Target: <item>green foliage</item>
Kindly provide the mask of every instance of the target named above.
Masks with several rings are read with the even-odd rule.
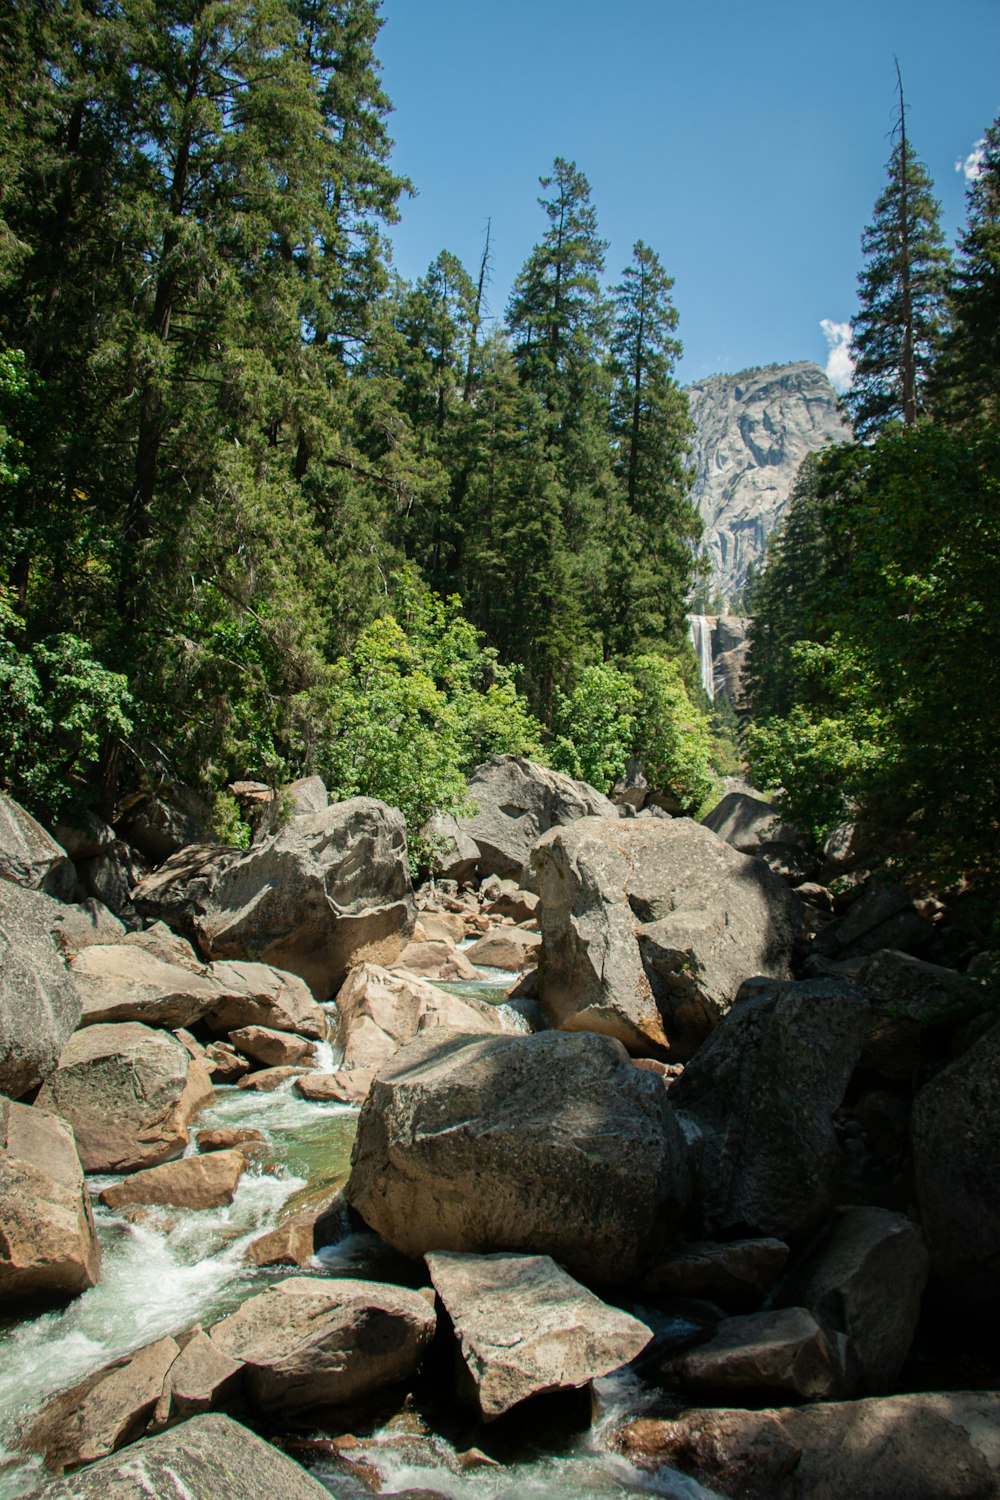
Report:
[[[648,653],[629,662],[629,671],[638,693],[633,753],[641,757],[647,779],[652,786],[673,792],[687,812],[696,811],[711,791],[715,781],[711,769],[712,741],[710,720],[692,704],[678,662]]]
[[[981,164],[968,192],[968,222],[959,246],[959,257],[949,295],[950,326],[933,380],[934,404],[954,422],[986,420],[1000,422],[1000,117],[985,132]]]
[[[634,741],[636,729],[635,711],[639,694],[630,676],[610,665],[586,667],[569,697],[556,689],[553,718],[554,742],[550,753],[553,766],[607,793],[622,774]]]
[[[23,352],[0,347],[0,487],[15,484],[23,474],[22,465],[25,442],[18,436],[19,418],[29,395],[29,383],[26,372]]]

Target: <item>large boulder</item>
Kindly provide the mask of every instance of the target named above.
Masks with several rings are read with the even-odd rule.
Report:
[[[227,869],[243,857],[240,849],[210,844],[183,847],[136,884],[131,896],[136,910],[147,920],[162,922],[191,942],[198,943],[197,918],[204,908],[213,885]]]
[[[691,1409],[670,1420],[642,1419],[627,1426],[617,1442],[628,1458],[646,1468],[676,1467],[722,1495],[738,1500],[844,1500],[845,1495],[870,1500],[992,1500],[1000,1491],[1000,1396],[995,1392],[957,1391],[942,1393],[921,1393],[776,1410]]]
[[[35,1087],[54,1069],[61,1050],[74,1031],[81,1014],[81,998],[51,935],[51,914],[54,903],[41,893],[27,891],[7,881],[0,880],[0,1092],[15,1098]]]
[[[230,1031],[229,1040],[242,1054],[257,1063],[266,1067],[294,1066],[300,1064],[311,1064],[314,1060],[314,1049],[310,1041],[305,1038],[271,1028],[256,1026],[248,1026]]]
[[[67,899],[72,895],[76,882],[74,867],[66,852],[27,811],[7,795],[0,793],[0,881],[9,882],[26,889],[43,891],[53,897]]]
[[[96,1284],[100,1269],[100,1251],[95,1231],[89,1196],[71,1128],[62,1120],[41,1109],[0,1100],[0,1303],[20,1305],[29,1297],[68,1298]]]
[[[82,999],[81,1025],[132,1021],[165,1028],[187,1027],[200,1020],[219,1002],[224,993],[218,982],[204,973],[193,973],[190,969],[168,961],[137,945],[119,943],[112,945],[94,945],[87,947],[71,961],[70,971]]]
[[[975,1008],[978,991],[973,979],[951,969],[924,961],[906,953],[890,949],[877,951],[861,964],[854,981],[872,1005],[872,1022],[862,1061],[862,1067],[894,1080],[910,1081],[924,1063],[935,1059],[935,1029],[966,1007]]]
[[[206,1023],[215,1034],[222,1035],[247,1026],[261,1026],[272,1030],[294,1033],[316,1040],[325,1040],[329,1028],[327,1015],[316,1003],[311,991],[300,977],[261,963],[233,961],[212,963],[207,971],[221,990],[220,998],[205,1017]]]
[[[494,1033],[504,1030],[502,1015],[494,1005],[442,991],[411,974],[392,972],[367,963],[353,970],[338,993],[336,1045],[343,1050],[343,1068],[378,1069],[423,1029],[442,1026],[467,1033]]]
[[[214,959],[257,960],[302,977],[321,1001],[334,992],[351,966],[363,961],[392,963],[413,932],[416,912],[408,868],[403,814],[369,798],[354,798],[309,816],[297,817],[271,838],[244,854],[181,851],[174,870],[184,897],[178,904],[166,878],[171,861],[136,891],[137,907],[186,933],[189,927],[202,950]]]
[[[1000,1150],[997,1143],[1000,1114],[1000,1023],[993,1024],[964,1054],[919,1091],[914,1102],[912,1121],[913,1168],[921,1219],[933,1269],[953,1294],[972,1305],[980,1317],[986,1308],[1000,1310]]]
[[[660,1079],[633,1067],[620,1044],[609,1038],[548,1032],[530,1036],[470,1037],[436,1029],[421,1033],[380,1070],[361,1112],[346,1197],[368,1224],[405,1255],[420,1256],[431,1250],[482,1252],[519,1250],[551,1255],[576,1276],[602,1283],[628,1283],[663,1246],[686,1207],[690,1191],[687,1146]]]
[[[138,1443],[123,1455],[106,1457],[76,1475],[44,1484],[31,1500],[149,1500],[152,1495],[158,1500],[244,1500],[253,1495],[267,1496],[269,1500],[330,1500],[329,1490],[276,1448],[230,1418],[220,1414],[204,1414]]]
[[[518,755],[494,755],[489,762],[476,768],[469,784],[469,799],[476,807],[475,814],[458,819],[460,828],[479,846],[479,876],[493,874],[520,879],[533,847],[548,830],[586,817],[597,816],[618,820],[618,809],[610,800],[588,784],[542,766]]]
[[[90,898],[78,904],[70,904],[54,901],[48,903],[48,927],[57,947],[67,962],[87,947],[97,945],[112,945],[123,941],[127,934],[123,923],[99,900]]]
[[[874,1395],[892,1390],[913,1340],[920,1309],[921,1295],[927,1278],[928,1256],[919,1227],[901,1215],[875,1206],[857,1206],[838,1209],[823,1233],[783,1283],[774,1301],[776,1306],[808,1308],[825,1327],[849,1336],[867,1392]]]
[[[245,1364],[246,1389],[257,1409],[268,1414],[288,1414],[352,1403],[413,1376],[436,1327],[433,1309],[419,1291],[363,1280],[317,1278],[291,1278],[274,1284],[211,1329],[210,1336],[217,1348]]]
[[[751,794],[734,791],[728,793],[703,820],[704,825],[740,852],[754,855],[769,844],[779,844],[802,848],[807,842],[805,836],[793,827],[782,823],[778,814],[768,801]]]
[[[537,844],[532,861],[535,888],[541,896],[542,957],[538,997],[553,1022],[564,1029],[594,1031],[615,1036],[634,1054],[687,1059],[730,1006],[742,982],[754,974],[786,979],[801,918],[800,903],[763,863],[738,853],[714,834],[688,819],[655,820],[612,821],[589,818],[550,832]]]
[[[227,1205],[232,1202],[247,1161],[239,1150],[227,1149],[168,1162],[130,1175],[102,1190],[100,1200],[106,1206],[115,1210],[148,1206],[169,1206],[197,1210]]]
[[[132,846],[116,840],[93,857],[78,861],[76,868],[80,883],[86,896],[98,900],[123,921],[128,928],[135,929],[141,925],[141,919],[132,901],[132,892],[148,873],[148,866]]]
[[[135,1023],[90,1025],[71,1037],[39,1095],[38,1103],[72,1124],[84,1169],[93,1172],[132,1172],[180,1156],[189,1141],[188,1124],[194,1113],[211,1097],[212,1085],[207,1071],[173,1035]]]
[[[463,952],[470,963],[479,967],[490,967],[516,972],[537,966],[542,938],[537,932],[510,926],[490,929]]]
[[[704,1233],[726,1237],[747,1232],[786,1239],[814,1229],[833,1205],[842,1159],[832,1123],[865,1040],[869,1014],[867,1003],[847,982],[809,981],[785,984],[751,983],[670,1090],[674,1107],[691,1117],[704,1136],[704,1150],[699,1172],[698,1207]]]
[[[483,1418],[493,1420],[527,1397],[562,1389],[579,1387],[632,1361],[653,1337],[649,1328],[637,1319],[606,1304],[563,1271],[547,1256],[494,1254],[485,1256],[435,1252],[426,1257],[434,1287],[451,1319],[459,1345],[465,1373]]]
[[[788,1260],[789,1248],[782,1240],[764,1237],[723,1242],[694,1241],[666,1254],[644,1274],[641,1291],[651,1297],[707,1298],[731,1311],[748,1311],[759,1306],[765,1296],[775,1285]]]
[[[187,846],[211,843],[209,809],[197,794],[182,785],[163,788],[157,792],[141,793],[129,799],[116,827],[122,839],[152,861],[159,863]]]
[[[427,860],[437,877],[463,882],[470,879],[474,874],[480,858],[479,846],[462,828],[452,815],[439,813],[432,816],[419,830],[420,841],[427,853]]]
[[[450,938],[410,942],[391,965],[394,970],[407,972],[427,980],[452,981],[477,981],[480,977],[474,965]]]
[[[845,1387],[845,1373],[836,1337],[825,1332],[810,1312],[802,1308],[789,1308],[778,1311],[771,1310],[722,1320],[705,1340],[683,1353],[670,1356],[659,1368],[660,1379],[687,1392],[741,1390],[755,1393],[786,1394],[799,1399],[826,1399],[851,1394]]]

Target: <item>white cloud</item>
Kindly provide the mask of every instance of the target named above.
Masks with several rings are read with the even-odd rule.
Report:
[[[955,170],[964,172],[966,181],[970,182],[974,181],[980,176],[985,155],[986,144],[985,139],[980,139],[967,156],[955,162]]]
[[[854,364],[850,352],[852,329],[850,322],[838,322],[828,319],[821,319],[820,325],[828,344],[829,352],[825,368],[827,376],[837,392],[842,394],[850,388],[854,374]]]

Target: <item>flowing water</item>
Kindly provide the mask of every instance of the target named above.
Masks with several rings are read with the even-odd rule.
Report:
[[[158,1209],[135,1223],[95,1202],[98,1192],[115,1178],[95,1176],[88,1178],[104,1260],[99,1284],[64,1307],[33,1318],[0,1324],[0,1500],[27,1495],[44,1477],[39,1460],[26,1459],[16,1448],[17,1434],[48,1397],[134,1349],[199,1322],[210,1324],[286,1272],[244,1265],[243,1256],[251,1242],[312,1193],[323,1196],[345,1179],[359,1111],[348,1106],[311,1103],[294,1095],[291,1081],[272,1093],[221,1087],[194,1127],[235,1126],[256,1128],[264,1136],[228,1207],[198,1211]],[[463,1470],[459,1447],[410,1408],[388,1419],[363,1446],[364,1461],[379,1475],[383,1489],[428,1488],[456,1500],[587,1500],[632,1494],[662,1495],[682,1500],[713,1500],[714,1493],[671,1471],[644,1477],[606,1445],[609,1434],[625,1417],[638,1415],[654,1396],[630,1371],[594,1383],[596,1418],[586,1430],[503,1437],[502,1464]],[[317,1255],[319,1274],[404,1280],[418,1286],[426,1277],[419,1264],[404,1261],[372,1234],[354,1233]],[[362,1475],[322,1454],[322,1429],[299,1456],[338,1500],[358,1500],[372,1491]],[[448,989],[497,1003],[514,976],[486,970],[479,984],[450,984]],[[339,1059],[324,1045],[319,1065],[329,1072]]]
[[[712,651],[712,628],[708,618],[701,615],[690,615],[688,619],[689,634],[699,663],[702,685],[709,699],[714,701],[714,667]]]

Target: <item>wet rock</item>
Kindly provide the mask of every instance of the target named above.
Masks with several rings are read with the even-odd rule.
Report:
[[[430,1305],[419,1293],[395,1286],[357,1280],[318,1278],[293,1278],[276,1283],[211,1329],[211,1339],[220,1349],[246,1364],[246,1390],[261,1412],[291,1414],[318,1408],[347,1404],[412,1377],[435,1328],[435,1317]]]
[[[705,1137],[696,1199],[704,1232],[711,1237],[749,1233],[786,1239],[816,1227],[834,1202],[841,1161],[833,1120],[863,1045],[869,1018],[868,1004],[847,982],[809,981],[785,984],[753,981],[671,1088],[673,1107],[691,1117]]]
[[[412,941],[400,953],[390,966],[397,971],[404,971],[422,978],[447,981],[476,980],[479,976],[473,964],[461,950],[449,939]]]
[[[535,844],[550,829],[585,817],[598,816],[618,820],[618,810],[610,800],[583,781],[576,781],[564,774],[544,768],[521,756],[495,754],[488,763],[477,768],[469,782],[469,798],[478,808],[474,815],[459,819],[459,826],[480,846],[479,873],[520,878]]]
[[[492,967],[515,972],[534,967],[538,964],[541,944],[540,934],[514,927],[491,930],[465,950],[465,958],[478,967]]]
[[[530,1036],[466,1037],[444,1029],[422,1033],[379,1070],[362,1110],[345,1197],[366,1222],[402,1253],[418,1257],[429,1250],[520,1251],[550,1254],[576,1276],[604,1283],[628,1283],[659,1250],[686,1207],[690,1189],[687,1147],[660,1080],[633,1068],[621,1045],[608,1038],[548,1032]]]
[[[136,1022],[170,1029],[189,1026],[201,1020],[219,1001],[222,990],[213,978],[166,961],[140,946],[119,943],[111,946],[88,946],[70,963],[70,971],[82,999],[81,1025],[121,1022]]]
[[[1000,1491],[1000,1397],[994,1392],[923,1393],[775,1410],[689,1410],[671,1421],[644,1419],[628,1425],[618,1442],[627,1457],[645,1468],[675,1467],[723,1495],[744,1500],[843,1500],[846,1495],[871,1500],[986,1500]]]
[[[473,1387],[480,1412],[486,1420],[494,1419],[528,1397],[569,1387],[579,1387],[632,1361],[646,1346],[653,1335],[639,1320],[608,1306],[560,1269],[550,1257],[523,1255],[472,1255],[436,1252],[426,1257],[433,1284],[453,1323],[468,1381]]]
[[[246,1500],[252,1496],[267,1496],[267,1500],[330,1500],[329,1491],[279,1450],[230,1418],[217,1414],[205,1414],[137,1444],[123,1458],[109,1457],[78,1475],[44,1485],[32,1500],[152,1500]]]
[[[60,1055],[59,1062],[38,1096],[38,1104],[67,1120],[73,1127],[82,1164],[88,1172],[132,1172],[181,1155],[189,1140],[188,1126],[193,1115],[212,1095],[210,1075],[171,1034],[134,1023],[89,1026],[72,1036]]]
[[[708,1298],[731,1310],[741,1310],[756,1306],[775,1285],[788,1260],[789,1248],[781,1239],[766,1238],[740,1239],[724,1243],[704,1241],[691,1242],[661,1258],[642,1278],[641,1289],[645,1295]]]
[[[197,1146],[201,1153],[228,1150],[242,1146],[251,1146],[265,1143],[265,1136],[258,1130],[247,1127],[217,1127],[198,1131]]]
[[[304,1038],[262,1026],[246,1026],[230,1032],[229,1041],[239,1051],[256,1062],[269,1067],[292,1065],[314,1060],[314,1049],[312,1043]]]
[[[48,1467],[58,1473],[100,1459],[141,1436],[159,1400],[168,1371],[181,1350],[172,1337],[165,1337],[106,1367],[50,1401],[29,1428],[22,1443],[26,1449],[42,1454]]]
[[[396,973],[370,964],[354,969],[337,995],[337,1022],[336,1045],[342,1049],[344,1070],[360,1068],[375,1071],[421,1030],[442,1026],[470,1033],[502,1032],[505,1028],[502,1014],[491,1004],[442,991],[407,972]]]
[[[802,910],[794,895],[760,862],[738,853],[712,833],[686,818],[660,822],[643,819],[617,822],[587,819],[545,835],[533,855],[534,884],[542,899],[543,960],[540,970],[540,998],[553,1023],[565,1029],[596,1031],[616,1036],[634,1055],[668,1055],[673,1062],[687,1059],[725,1012],[748,974],[787,977]]]
[[[50,915],[53,903],[49,898],[0,879],[0,1092],[15,1098],[35,1087],[54,1070],[60,1053],[78,1023],[81,1011],[81,999],[50,933]]]
[[[1000,1152],[997,1148],[997,1122],[1000,1117],[1000,1023],[995,1023],[964,1054],[919,1091],[914,1102],[912,1121],[913,1170],[921,1220],[934,1271],[956,1298],[975,1307],[977,1317],[1000,1308]]]
[[[738,1390],[765,1393],[786,1393],[802,1399],[829,1399],[850,1394],[835,1336],[826,1333],[807,1309],[788,1308],[723,1319],[704,1342],[661,1363],[659,1374],[666,1384],[691,1392]]]
[[[313,1220],[296,1219],[280,1225],[258,1237],[248,1246],[243,1258],[246,1264],[258,1266],[288,1266],[305,1267],[312,1261],[314,1254],[314,1229]]]
[[[919,1228],[903,1216],[878,1207],[850,1207],[836,1210],[831,1225],[786,1279],[774,1301],[777,1306],[808,1308],[824,1326],[849,1336],[868,1394],[888,1392],[894,1385],[912,1343],[928,1269],[928,1256]]]
[[[194,1416],[238,1401],[241,1394],[243,1365],[226,1354],[212,1341],[199,1325],[179,1341],[182,1345],[180,1352],[170,1367],[147,1432],[153,1434]]]
[[[112,1209],[151,1205],[165,1205],[195,1210],[221,1206],[231,1203],[246,1166],[246,1159],[237,1149],[227,1149],[166,1163],[129,1176],[100,1192],[101,1202]]]
[[[273,1092],[290,1079],[296,1078],[311,1070],[298,1066],[287,1065],[267,1068],[254,1072],[240,1079],[237,1086],[242,1090],[249,1090],[261,1092]]]
[[[310,1101],[360,1105],[368,1094],[375,1071],[370,1068],[356,1067],[348,1069],[339,1070],[331,1074],[323,1073],[310,1074],[296,1080],[294,1087],[295,1093]]]
[[[21,1306],[28,1298],[69,1298],[98,1283],[101,1259],[89,1197],[71,1128],[62,1120],[43,1110],[0,1099],[0,1304]]]
[[[0,793],[0,881],[8,882],[27,890],[40,891],[59,899],[70,899],[76,885],[75,869],[66,852],[27,811],[6,794]]]
[[[421,827],[419,835],[422,844],[431,851],[430,861],[441,878],[454,880],[461,883],[471,878],[475,871],[480,857],[480,851],[477,844],[450,814],[435,814]]]
[[[224,1034],[248,1026],[262,1026],[276,1031],[296,1033],[316,1040],[326,1040],[329,1019],[316,1003],[307,985],[297,976],[263,964],[235,961],[214,963],[209,966],[209,972],[224,991],[224,997],[206,1016],[206,1022],[216,1034]]]

